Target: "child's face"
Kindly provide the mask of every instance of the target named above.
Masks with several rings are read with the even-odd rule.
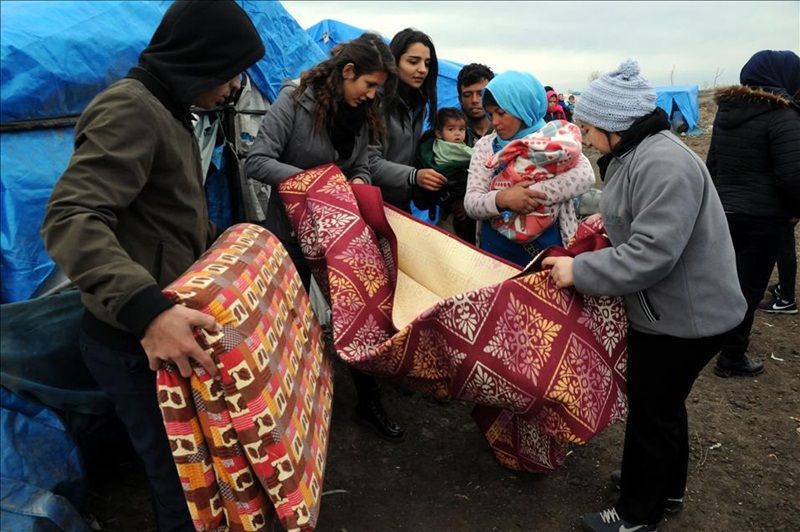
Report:
[[[568,98],[569,103],[575,103],[575,97],[573,95],[569,96],[569,100]]]
[[[447,142],[460,143],[464,143],[466,136],[466,125],[464,120],[450,118],[446,120],[441,128],[436,130],[436,137]]]

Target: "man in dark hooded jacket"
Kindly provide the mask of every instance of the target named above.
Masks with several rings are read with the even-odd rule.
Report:
[[[85,362],[101,388],[109,395],[145,467],[152,489],[158,530],[194,530],[167,438],[156,395],[155,372],[163,361],[176,364],[184,378],[191,376],[190,358],[214,376],[219,376],[213,361],[194,340],[193,328],[217,329],[218,325],[211,316],[171,303],[160,290],[184,272],[219,235],[215,226],[209,221],[204,194],[200,152],[192,124],[191,105],[209,109],[222,104],[240,88],[240,74],[264,55],[265,50],[259,34],[243,9],[232,0],[178,0],[167,10],[149,44],[125,79],[117,82],[93,99],[76,124],[74,153],[49,200],[42,231],[45,246],[56,263],[78,287],[86,309],[80,332],[80,347]]]
[[[716,362],[715,373],[720,376],[754,376],[764,371],[763,363],[749,359],[747,352],[755,312],[767,287],[776,258],[780,236],[791,219],[800,217],[800,109],[797,99],[800,88],[800,56],[791,51],[763,50],[753,55],[740,72],[740,85],[719,89],[715,96],[719,107],[714,123],[707,164],[724,208],[735,250],[739,283],[749,306],[742,323],[727,335],[723,348]]]

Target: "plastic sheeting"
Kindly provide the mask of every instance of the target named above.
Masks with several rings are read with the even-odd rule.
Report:
[[[0,496],[0,516],[3,530],[23,531],[66,530],[80,532],[89,530],[78,511],[85,501],[84,471],[77,446],[67,432],[59,417],[50,409],[26,400],[3,388],[0,392]]]
[[[0,120],[5,126],[8,122],[79,115],[96,94],[125,75],[136,63],[171,1],[87,1],[0,1],[0,31],[3,35],[0,50]],[[39,233],[47,201],[53,186],[67,165],[72,152],[72,127],[34,131],[1,133],[0,140],[2,154],[0,231],[2,235],[2,291],[0,299],[3,303],[27,300],[56,268],[44,250]],[[258,29],[266,48],[265,57],[247,71],[254,83],[270,100],[274,100],[284,79],[298,76],[304,70],[324,59],[325,55],[279,2],[238,0]]]
[[[699,117],[699,108],[698,85],[687,85],[685,86],[674,86],[656,87],[657,98],[656,105],[664,110],[670,117],[672,123],[673,103],[676,105],[688,127],[687,135],[698,135],[702,134],[702,130],[698,127]]]
[[[113,408],[105,393],[99,389],[81,357],[78,338],[80,323],[84,310],[77,290],[68,290],[61,293],[14,303],[0,305],[0,385],[23,397],[31,399],[62,412],[66,411],[94,415],[101,415],[111,412]]]
[[[328,53],[337,44],[349,41],[363,34],[366,30],[331,19],[324,19],[306,30],[320,48]],[[438,107],[452,107],[461,108],[458,97],[457,78],[458,74],[463,65],[440,58],[438,62],[439,71],[437,81],[437,87]],[[392,36],[383,36],[388,45],[391,40]]]

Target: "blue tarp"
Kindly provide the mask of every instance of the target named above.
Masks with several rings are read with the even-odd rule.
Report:
[[[113,407],[106,395],[99,389],[81,357],[78,336],[80,323],[84,310],[77,290],[68,290],[61,293],[0,305],[0,385],[24,398],[33,400],[61,412],[71,412],[90,415],[101,415],[111,412]]]
[[[79,114],[96,94],[125,75],[149,40],[171,1],[79,1],[58,2],[0,1],[0,123]],[[44,249],[39,234],[47,200],[54,184],[67,165],[72,152],[72,127],[23,132],[5,132],[0,135],[0,199],[3,208],[0,214],[2,294],[0,300],[4,303],[28,299],[55,268]],[[265,57],[248,71],[253,82],[270,100],[274,100],[283,80],[294,77],[326,57],[280,3],[238,0],[259,30],[266,49]]]
[[[77,532],[90,531],[79,513],[86,496],[83,466],[78,448],[59,418],[52,410],[23,398],[3,388],[0,392],[0,515],[3,530],[24,531],[68,530]]]
[[[337,44],[349,41],[363,34],[366,30],[331,19],[324,19],[306,30],[321,49],[328,53]],[[458,98],[457,79],[458,74],[463,65],[440,58],[438,62],[439,71],[437,81],[438,107],[460,107]],[[388,45],[392,36],[383,36]]]
[[[699,108],[698,85],[687,85],[683,86],[674,86],[656,87],[657,98],[656,105],[661,108],[673,119],[673,104],[677,107],[688,127],[687,135],[697,135],[702,134],[702,130],[698,127],[699,117]]]

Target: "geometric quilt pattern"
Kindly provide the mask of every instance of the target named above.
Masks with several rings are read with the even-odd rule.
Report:
[[[290,531],[313,530],[318,518],[326,458],[333,392],[331,362],[324,354],[321,329],[291,259],[277,238],[258,225],[241,224],[229,228],[189,270],[165,289],[164,293],[178,303],[214,316],[223,329],[215,334],[200,330],[195,334],[199,344],[210,353],[220,372],[221,380],[212,380],[200,365],[194,365],[192,378],[184,380],[174,367],[164,364],[157,374],[159,402],[173,454],[196,530],[271,530],[278,519],[282,528]]]
[[[392,209],[392,223],[423,224],[426,231],[440,231],[409,216],[396,216],[397,211],[384,205],[376,188],[365,185],[350,185],[335,164],[306,170],[283,182],[277,189],[318,283],[331,306],[333,340],[337,355],[362,371],[398,381],[443,400],[456,399],[474,403],[473,418],[486,437],[497,459],[508,468],[537,472],[552,471],[564,463],[567,443],[584,443],[626,414],[625,389],[626,317],[622,298],[584,296],[571,289],[558,289],[545,271],[530,271],[440,300],[401,329],[394,328],[391,306],[398,276],[397,237],[387,219],[386,210]],[[609,246],[600,222],[583,223],[568,248],[550,248],[545,253],[573,255]],[[483,253],[470,247],[469,253]]]

